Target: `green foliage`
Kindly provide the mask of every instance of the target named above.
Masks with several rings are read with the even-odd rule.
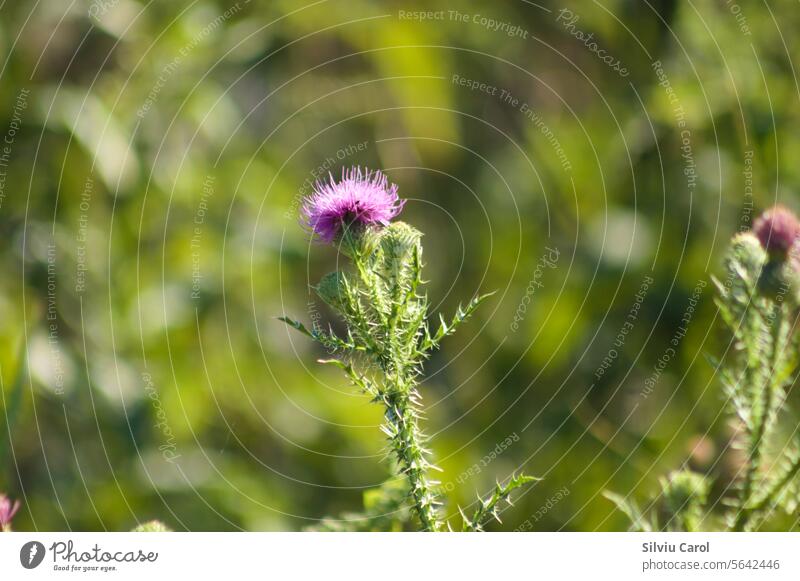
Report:
[[[482,532],[488,520],[493,519],[502,524],[499,513],[500,506],[504,501],[510,505],[512,504],[511,493],[516,489],[539,480],[539,479],[531,476],[521,475],[512,475],[508,482],[504,486],[497,482],[490,496],[483,498],[478,497],[478,506],[471,518],[467,518],[461,510],[462,520],[462,531],[467,532]]]
[[[704,390],[716,370],[696,354],[725,351],[712,346],[718,310],[704,296],[673,360],[646,402],[636,395],[669,341],[690,290],[753,211],[779,201],[797,207],[800,176],[796,74],[800,53],[800,16],[796,0],[770,0],[732,16],[728,2],[570,2],[581,28],[630,69],[622,80],[536,2],[467,3],[458,10],[517,25],[529,32],[528,41],[462,21],[415,22],[398,18],[398,11],[452,10],[454,2],[413,0],[403,2],[251,0],[229,18],[219,19],[237,0],[83,2],[4,2],[0,8],[0,37],[5,63],[0,87],[0,133],[6,137],[20,92],[29,91],[1,186],[0,364],[6,408],[0,410],[0,447],[7,441],[0,490],[27,501],[15,518],[15,530],[128,530],[132,514],[160,516],[181,530],[297,530],[322,515],[338,513],[347,489],[381,482],[384,468],[371,460],[378,447],[371,427],[381,411],[319,385],[331,376],[297,361],[338,357],[354,348],[344,330],[334,339],[320,312],[304,315],[313,284],[334,267],[330,252],[313,250],[297,224],[302,185],[330,157],[333,175],[349,164],[391,168],[391,178],[421,193],[404,208],[404,218],[425,233],[426,290],[450,323],[462,293],[498,288],[468,337],[456,334],[446,353],[431,351],[423,391],[428,403],[447,395],[427,416],[440,429],[434,447],[448,483],[509,434],[531,425],[495,469],[504,475],[532,454],[556,484],[574,480],[570,496],[536,522],[539,529],[618,530],[626,518],[604,500],[583,506],[601,488],[658,487],[651,466],[664,473],[684,464],[699,438],[708,456],[689,458],[691,468],[716,480],[711,503],[728,485],[728,425],[718,420],[724,399]],[[570,259],[543,273],[519,332],[508,331],[546,245]],[[448,491],[448,504],[466,506],[494,481],[485,472]],[[270,318],[284,311],[298,316],[325,345],[321,350]],[[698,179],[689,193],[680,143],[689,130]],[[600,379],[594,376],[616,336],[630,322],[627,340]],[[536,513],[543,499],[525,493],[504,523]],[[174,464],[163,460],[163,419],[182,457]],[[787,528],[795,523],[777,503],[766,527]],[[453,83],[454,75],[498,88],[495,96]],[[653,280],[633,318],[628,313],[645,275]],[[28,337],[28,367],[20,366],[19,337]],[[675,93],[668,93],[652,67],[657,59]],[[786,466],[766,460],[761,469],[776,477]],[[55,283],[54,321],[47,319],[50,283]],[[504,89],[520,101],[517,107],[498,97]],[[441,328],[435,312],[429,322],[432,337]],[[790,502],[794,479],[777,498]],[[16,384],[22,388],[17,411],[12,412]],[[786,406],[800,403],[795,387]],[[740,16],[753,34],[741,35]],[[140,379],[150,373],[154,392]]]
[[[345,233],[341,241],[344,253],[352,259],[354,273],[337,272],[326,275],[315,288],[319,296],[340,315],[347,327],[347,339],[341,339],[330,332],[308,331],[302,323],[283,317],[284,322],[327,347],[339,352],[342,359],[322,359],[319,363],[330,364],[343,370],[353,385],[383,407],[385,419],[380,429],[386,437],[396,472],[407,479],[406,495],[412,511],[425,531],[439,531],[443,524],[437,508],[443,503],[434,489],[440,483],[430,478],[429,471],[438,469],[429,459],[428,439],[419,425],[423,417],[422,398],[417,386],[423,363],[444,337],[451,335],[489,295],[475,297],[464,310],[460,305],[449,325],[441,315],[439,329],[432,335],[429,328],[427,295],[422,292],[422,257],[421,232],[402,222],[395,222],[384,228]],[[370,530],[378,524],[385,524],[381,515],[398,510],[397,489],[392,489],[385,499],[370,504],[361,519],[349,515],[335,521],[329,519],[324,527],[346,528],[351,521],[358,530]],[[464,530],[482,531],[486,516],[491,515],[499,521],[497,503],[508,499],[511,491],[536,479],[515,475],[504,488],[498,484],[492,496],[481,503],[473,518],[464,522]]]
[[[363,512],[345,512],[337,518],[325,518],[319,524],[306,528],[310,531],[333,532],[401,532],[410,519],[408,503],[409,496],[406,481],[401,478],[394,478],[385,482],[379,487],[366,490],[363,494]]]
[[[609,491],[604,491],[604,496],[616,505],[617,508],[627,516],[631,523],[629,529],[630,531],[639,532],[651,532],[658,529],[658,523],[656,515],[646,516],[636,502],[631,499]]]
[[[0,466],[5,466],[9,455],[9,450],[12,441],[11,437],[14,433],[17,425],[22,402],[23,394],[25,371],[27,363],[27,353],[26,344],[22,342],[18,351],[18,355],[16,361],[17,366],[14,377],[13,384],[8,395],[1,393],[4,405],[6,424],[3,428],[5,434],[8,434],[8,438],[4,437],[0,438]],[[0,471],[0,483],[3,483],[4,474]]]

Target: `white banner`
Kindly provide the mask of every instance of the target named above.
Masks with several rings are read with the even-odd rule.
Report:
[[[687,579],[800,579],[800,535],[792,533],[661,533],[495,533],[489,534],[403,533],[9,533],[0,535],[0,580],[67,578],[72,579],[185,579],[187,574],[204,579],[310,579],[370,581],[449,579],[503,581],[504,576],[509,579]]]

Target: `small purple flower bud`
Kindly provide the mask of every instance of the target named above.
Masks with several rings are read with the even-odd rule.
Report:
[[[405,201],[399,199],[396,184],[390,184],[386,176],[381,172],[354,167],[349,170],[343,170],[341,180],[336,182],[331,174],[329,183],[317,182],[313,194],[306,198],[302,210],[306,226],[323,241],[327,243],[333,242],[346,228],[367,226],[377,224],[385,227],[401,211]]]
[[[13,502],[8,497],[3,494],[0,494],[0,530],[5,531],[9,531],[11,522],[20,506],[19,500]]]
[[[769,254],[777,257],[784,258],[788,255],[789,251],[800,236],[800,222],[792,211],[782,205],[777,205],[765,211],[754,223],[753,231],[763,247]]]

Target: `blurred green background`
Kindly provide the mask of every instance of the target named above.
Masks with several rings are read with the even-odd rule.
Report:
[[[180,530],[297,530],[331,514],[359,509],[363,492],[386,478],[379,410],[351,389],[340,374],[314,363],[323,353],[274,318],[287,313],[308,323],[330,317],[308,288],[335,265],[335,250],[312,243],[298,223],[298,202],[316,176],[354,164],[384,169],[409,201],[402,217],[424,232],[429,297],[446,315],[478,291],[499,291],[429,364],[422,389],[428,408],[426,425],[452,512],[516,469],[544,477],[503,516],[505,530],[621,530],[628,525],[601,492],[608,488],[641,500],[656,491],[658,476],[685,464],[716,477],[715,495],[722,493],[737,465],[720,390],[704,355],[725,349],[709,284],[727,240],[758,210],[779,201],[793,205],[800,178],[799,85],[795,75],[800,15],[794,2],[707,1],[497,2],[202,0],[192,2],[116,0],[37,2],[13,0],[0,3],[0,172],[0,262],[0,371],[3,399],[0,490],[24,501],[15,529],[124,530],[155,517]]]

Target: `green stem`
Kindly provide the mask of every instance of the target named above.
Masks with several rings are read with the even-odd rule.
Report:
[[[402,290],[396,284],[394,295],[387,297],[382,294],[377,273],[371,271],[357,235],[345,238],[347,249],[372,304],[372,310],[377,319],[377,328],[381,331],[373,336],[376,344],[386,342],[379,354],[377,361],[383,373],[385,390],[382,399],[385,406],[384,414],[390,436],[392,449],[400,474],[407,479],[413,505],[412,510],[418,517],[424,531],[433,532],[440,530],[440,523],[436,509],[436,498],[426,472],[431,465],[427,459],[423,436],[418,425],[419,411],[416,404],[419,398],[413,377],[407,371],[409,366],[396,343],[400,310],[404,307],[409,295],[400,296]],[[391,306],[391,312],[387,313],[379,306],[387,301]],[[417,290],[414,283],[412,290]]]
[[[425,455],[424,442],[418,426],[418,413],[411,399],[415,393],[412,389],[412,393],[394,392],[385,398],[386,408],[385,417],[393,432],[392,441],[393,452],[397,460],[401,472],[407,478],[411,497],[413,501],[413,511],[418,517],[425,531],[434,533],[440,529],[440,524],[436,509],[436,499],[426,473],[430,465]]]
[[[746,507],[749,503],[755,478],[760,461],[763,440],[772,414],[771,406],[773,390],[778,388],[773,383],[773,378],[778,366],[779,358],[783,347],[781,339],[782,319],[782,305],[776,305],[772,331],[772,341],[771,358],[769,369],[770,373],[762,388],[761,397],[761,415],[752,442],[743,484],[741,488],[737,505],[737,514],[731,530],[737,532],[744,531],[753,512]]]

